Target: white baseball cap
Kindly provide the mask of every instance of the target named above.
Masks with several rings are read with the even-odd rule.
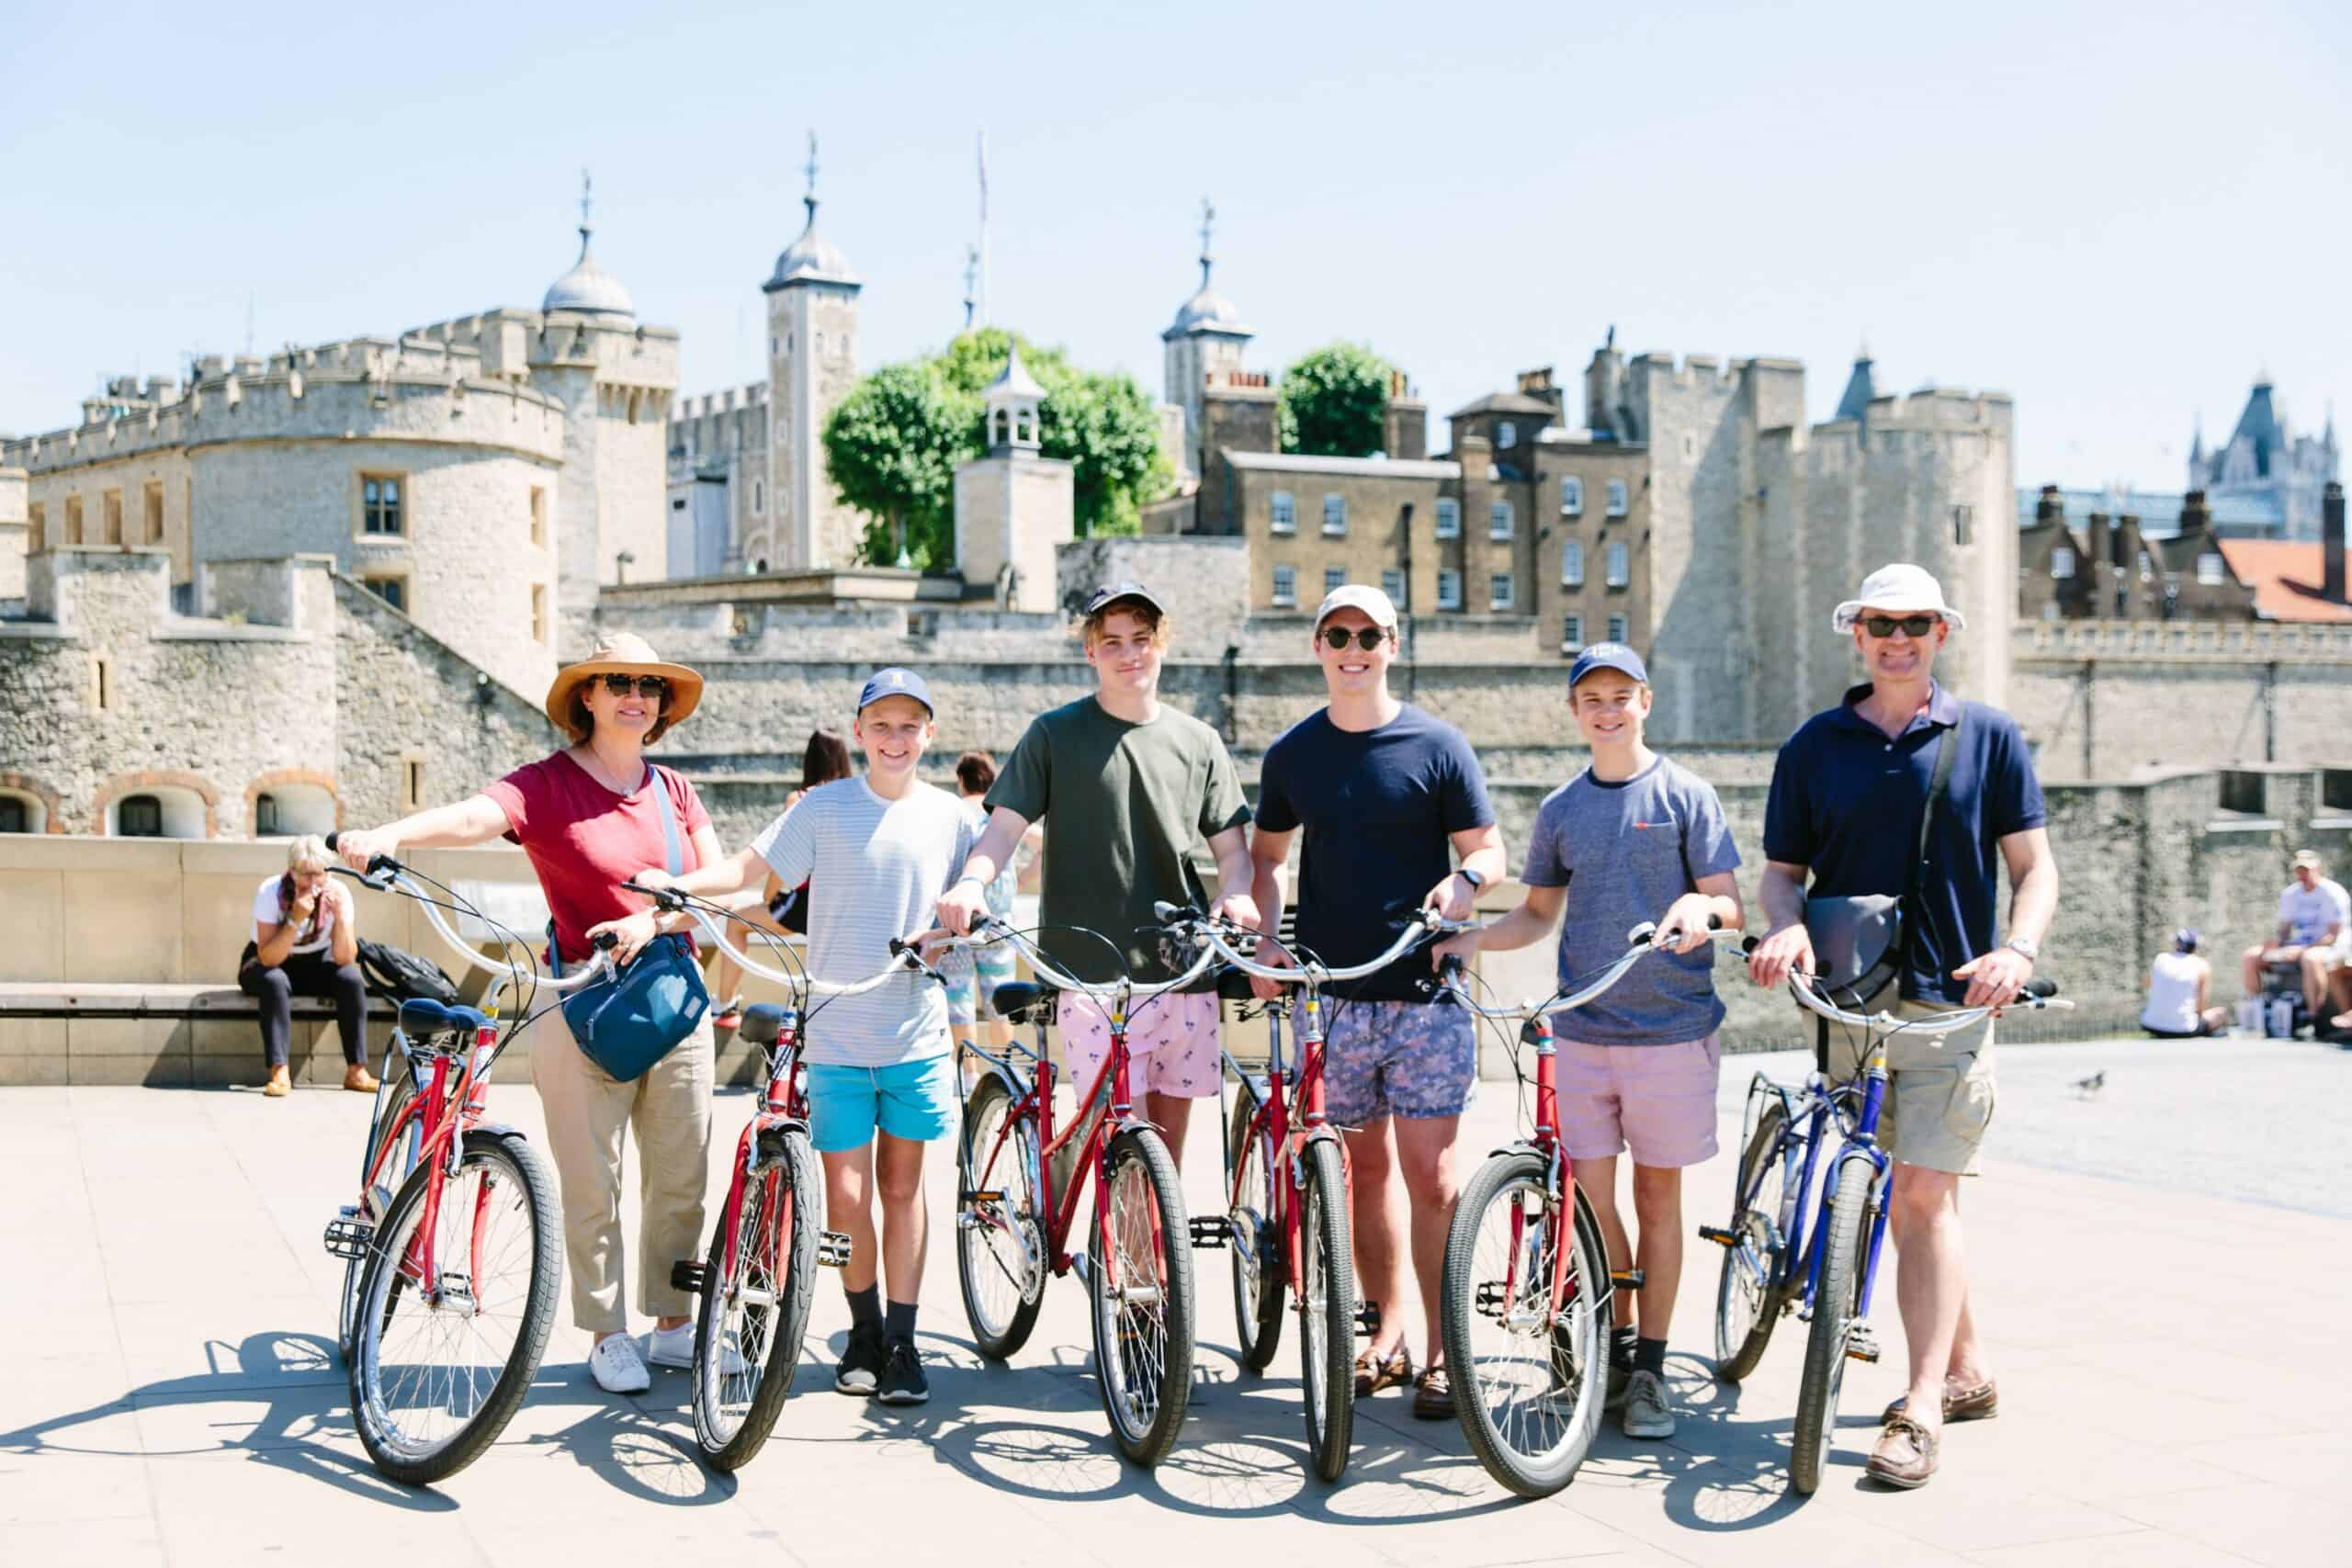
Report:
[[[1882,567],[1865,579],[1856,598],[1840,603],[1833,614],[1833,628],[1840,634],[1849,633],[1866,610],[1899,615],[1924,612],[1939,615],[1955,631],[1965,630],[1965,617],[1945,602],[1938,579],[1922,568],[1909,563],[1894,563]]]
[[[1321,604],[1316,614],[1316,625],[1319,628],[1325,619],[1340,609],[1352,608],[1363,613],[1380,628],[1394,631],[1397,625],[1397,614],[1390,598],[1381,590],[1364,585],[1346,584],[1333,590]]]

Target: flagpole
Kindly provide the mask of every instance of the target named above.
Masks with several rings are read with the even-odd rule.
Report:
[[[978,319],[982,328],[989,324],[989,222],[985,135],[984,126],[977,133],[979,236],[978,252]]]

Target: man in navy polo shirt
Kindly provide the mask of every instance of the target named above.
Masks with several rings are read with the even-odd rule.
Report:
[[[1958,746],[1917,887],[1905,910],[1911,944],[1895,1013],[1907,1018],[1956,1007],[2005,1006],[2029,982],[2056,905],[2058,876],[2048,845],[2043,801],[2025,742],[2010,716],[1984,705],[1962,701],[1931,679],[1935,654],[1964,623],[1924,569],[1899,563],[1874,571],[1833,616],[1836,630],[1851,634],[1870,679],[1802,727],[1780,750],[1768,803],[1759,902],[1770,925],[1749,964],[1758,985],[1775,988],[1796,968],[1815,968],[1814,947],[1804,922],[1807,896],[1904,895],[1939,749]],[[1991,1019],[1940,1037],[1899,1033],[1888,1044],[1891,1079],[1879,1134],[1897,1162],[1889,1216],[1899,1252],[1897,1294],[1909,1351],[1909,1392],[1891,1407],[1868,1472],[1884,1483],[1916,1488],[1935,1473],[1943,1422],[1993,1416],[1998,1401],[1969,1307],[1958,1179],[1973,1172],[1994,1105]],[[1998,859],[2012,885],[2006,942],[1996,932]],[[1849,1078],[1860,1069],[1850,1044],[1831,1073]]]

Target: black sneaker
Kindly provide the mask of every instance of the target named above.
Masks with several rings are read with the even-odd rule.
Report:
[[[894,1338],[888,1344],[887,1362],[882,1369],[875,1395],[882,1402],[892,1404],[913,1404],[927,1402],[929,1395],[927,1381],[917,1348],[910,1338]]]
[[[879,1325],[853,1326],[837,1371],[835,1386],[838,1393],[861,1396],[874,1395],[888,1358],[888,1348]]]

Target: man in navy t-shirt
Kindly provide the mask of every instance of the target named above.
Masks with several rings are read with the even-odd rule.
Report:
[[[1804,922],[1807,896],[1904,895],[1909,954],[1894,1011],[1903,1018],[2013,1001],[2030,976],[2055,909],[2058,878],[2048,843],[2043,801],[2026,745],[2011,717],[1985,705],[1961,701],[1931,679],[1936,652],[1964,623],[1924,569],[1899,563],[1874,571],[1834,615],[1835,630],[1851,634],[1870,680],[1801,728],[1781,750],[1768,801],[1759,901],[1770,925],[1749,964],[1758,985],[1778,987],[1792,969],[1814,970],[1815,953]],[[1909,1392],[1893,1406],[1868,1468],[1872,1478],[1904,1488],[1923,1484],[1936,1471],[1943,1422],[1994,1415],[1997,1398],[1970,1311],[1958,1199],[1960,1176],[1972,1173],[1995,1102],[1991,1021],[1942,1035],[1895,1034],[1889,1043],[1890,1081],[1878,1136],[1897,1160],[1889,1215],[1900,1257],[1896,1289],[1909,1351]],[[1957,748],[1915,888],[1909,875],[1937,761],[1945,748]],[[2012,884],[2006,942],[1996,942],[1996,856]],[[1854,1045],[1842,1043],[1828,1067],[1838,1077],[1855,1077]]]
[[[1461,731],[1394,697],[1385,678],[1397,651],[1396,611],[1383,592],[1354,584],[1335,589],[1317,610],[1314,647],[1330,701],[1274,741],[1262,762],[1253,894],[1269,931],[1277,929],[1283,898],[1283,869],[1295,834],[1305,830],[1295,942],[1334,969],[1362,964],[1389,949],[1403,925],[1428,906],[1454,920],[1470,917],[1477,887],[1505,873],[1502,841],[1476,761]],[[1453,1148],[1476,1078],[1476,1025],[1463,1008],[1431,1004],[1431,959],[1418,951],[1372,976],[1329,987],[1325,1084],[1329,1120],[1348,1128],[1358,1285],[1366,1302],[1394,1305],[1403,1287],[1398,1245],[1408,1192],[1411,1195],[1411,1256],[1426,1314],[1428,1364],[1415,1379],[1400,1314],[1387,1314],[1355,1370],[1360,1395],[1414,1380],[1416,1416],[1451,1419],[1454,1406],[1443,1366],[1439,1312],[1444,1247],[1459,1185]]]

